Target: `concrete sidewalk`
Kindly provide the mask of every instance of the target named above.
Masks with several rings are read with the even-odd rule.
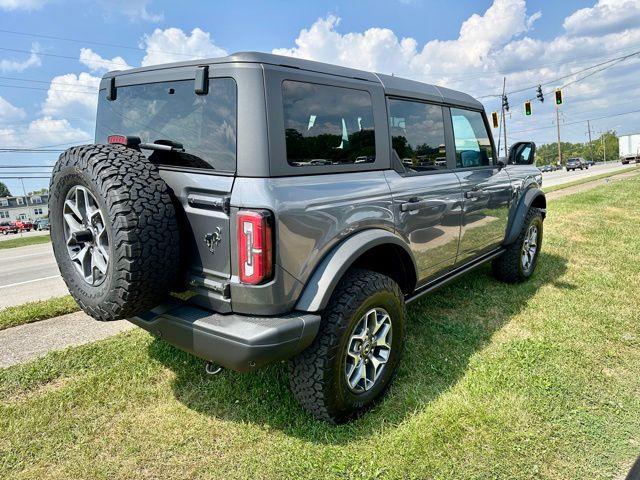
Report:
[[[134,328],[136,326],[125,320],[110,322],[98,322],[82,312],[75,313],[14,327],[0,331],[0,369],[29,361],[42,356],[51,351],[59,350],[88,343],[107,338],[121,332]]]

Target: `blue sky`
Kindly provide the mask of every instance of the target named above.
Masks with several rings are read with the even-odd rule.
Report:
[[[499,93],[503,74],[507,76],[507,91],[525,89],[510,96],[512,111],[508,119],[511,141],[530,138],[540,143],[555,142],[553,103],[535,104],[532,118],[522,115],[522,101],[536,95],[532,85],[546,82],[545,91],[583,76],[579,70],[640,49],[640,2],[636,0],[547,1],[535,0],[452,1],[404,0],[331,2],[320,0],[313,2],[256,1],[178,2],[143,0],[0,0],[0,147],[38,147],[85,141],[93,136],[96,82],[106,69],[217,55],[243,50],[271,51],[394,74],[460,89],[477,96]],[[640,114],[610,116],[640,108],[640,60],[637,56],[565,88],[566,103],[563,107],[563,140],[585,141],[587,118],[608,117],[592,121],[595,132],[614,128],[620,133],[640,132]],[[56,152],[32,154],[0,153],[0,165],[53,164]],[[28,180],[26,190],[46,186],[47,180]],[[499,101],[489,96],[482,99],[488,110],[496,109]],[[16,180],[4,180],[17,194],[22,188]],[[60,37],[78,41],[70,41],[46,37]],[[562,81],[554,79],[573,74]]]

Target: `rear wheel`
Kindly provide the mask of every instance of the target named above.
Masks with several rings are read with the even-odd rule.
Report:
[[[537,208],[530,208],[524,222],[523,226],[519,235],[515,242],[506,247],[506,251],[492,262],[492,268],[494,276],[500,280],[509,283],[514,283],[521,282],[529,278],[534,272],[537,262],[542,242],[543,226],[543,219],[542,212]]]
[[[382,396],[394,376],[403,349],[405,314],[404,297],[396,282],[384,275],[367,270],[353,269],[342,279],[323,314],[320,330],[313,344],[290,362],[289,370],[291,388],[298,401],[317,418],[333,423],[342,423],[365,411],[374,401]]]
[[[162,301],[177,276],[179,256],[179,240],[177,220],[167,185],[161,179],[156,167],[140,152],[117,145],[88,145],[69,149],[63,153],[55,166],[51,183],[50,211],[52,244],[58,265],[71,294],[85,312],[99,320],[113,320],[131,317],[152,308]]]

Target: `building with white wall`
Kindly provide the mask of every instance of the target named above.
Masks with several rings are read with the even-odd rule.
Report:
[[[21,220],[35,220],[41,218],[46,218],[48,215],[48,194],[41,194],[37,195],[0,197],[0,223]]]

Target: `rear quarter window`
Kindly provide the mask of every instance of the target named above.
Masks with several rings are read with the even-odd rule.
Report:
[[[211,169],[222,172],[236,172],[237,102],[237,88],[234,80],[230,78],[218,78],[209,80],[209,92],[205,95],[195,95],[193,80],[186,80],[118,87],[116,100],[106,100],[105,93],[101,92],[98,107],[96,131],[96,143],[106,143],[109,135],[139,136],[143,143],[158,143],[169,142],[181,144],[185,152],[143,151],[155,164],[181,167]]]
[[[292,166],[312,166],[374,163],[376,157],[372,99],[368,91],[288,80],[282,83],[285,134],[287,161]]]

